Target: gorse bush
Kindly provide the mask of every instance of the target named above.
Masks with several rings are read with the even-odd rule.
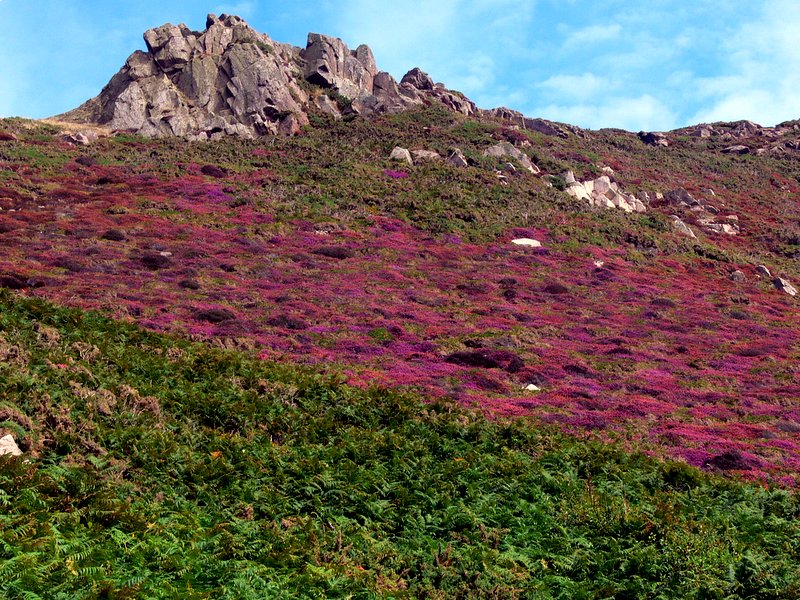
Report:
[[[381,389],[357,390],[304,369],[266,363],[239,352],[219,350],[152,333],[93,314],[59,308],[0,291],[0,335],[7,357],[0,365],[0,394],[4,419],[15,423],[24,457],[0,456],[0,589],[4,598],[404,598],[673,598],[800,598],[800,503],[795,493],[717,479],[688,466],[625,453],[612,445],[576,440],[528,420],[489,422],[477,414],[446,404],[425,404],[412,397]]]

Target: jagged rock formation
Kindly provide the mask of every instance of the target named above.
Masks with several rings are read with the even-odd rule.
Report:
[[[461,94],[434,83],[420,68],[409,71],[399,84],[389,73],[379,71],[371,50],[364,44],[351,51],[341,39],[314,33],[309,34],[305,50],[279,43],[256,31],[240,18],[224,14],[218,17],[209,14],[204,32],[192,31],[184,25],[167,24],[147,31],[144,36],[148,52],[135,51],[98,96],[58,118],[63,120],[104,125],[114,130],[126,130],[149,136],[179,136],[191,139],[207,139],[229,134],[250,137],[267,134],[293,134],[308,121],[309,111],[318,110],[337,118],[348,113],[366,114],[399,111],[436,100],[453,111],[472,116],[480,113],[475,105]]]
[[[691,214],[693,220],[707,231],[711,233],[730,235],[737,235],[740,231],[738,216],[733,214],[723,215],[717,207],[709,203],[698,200],[684,188],[678,188],[667,192],[658,200],[673,208],[677,208],[687,214]],[[673,218],[680,220],[676,214]]]
[[[581,128],[571,125],[557,123],[544,119],[527,117],[520,112],[504,107],[500,107],[492,109],[480,111],[483,115],[504,121],[514,126],[536,132],[544,135],[565,138],[572,134],[582,137],[586,137],[585,132]]]
[[[563,176],[566,186],[566,192],[579,200],[586,200],[590,206],[609,208],[618,208],[628,212],[645,212],[649,198],[645,192],[643,199],[627,194],[620,189],[616,182],[611,181],[608,175],[604,175],[597,178],[588,180],[583,182],[577,181],[572,171],[567,171]]]
[[[526,154],[508,142],[501,142],[488,148],[484,151],[484,155],[497,158],[509,157],[515,160],[525,169],[534,174],[540,173],[539,168],[534,165]]]

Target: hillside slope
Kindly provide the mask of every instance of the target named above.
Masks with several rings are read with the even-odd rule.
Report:
[[[569,429],[617,439],[709,469],[733,469],[745,476],[795,482],[799,463],[798,301],[774,285],[777,277],[797,282],[799,162],[790,143],[798,133],[788,124],[778,138],[756,131],[735,141],[773,145],[767,151],[740,155],[725,151],[737,126],[719,124],[710,138],[671,132],[668,147],[649,145],[633,134],[613,130],[548,136],[491,119],[475,120],[432,106],[422,110],[346,122],[318,117],[300,137],[251,141],[233,138],[203,145],[116,135],[82,148],[64,140],[55,127],[4,121],[5,141],[0,143],[3,285],[71,305],[94,309],[153,328],[255,350],[264,358],[311,364],[345,376],[351,384],[410,387],[432,398],[449,398],[499,416],[531,414]],[[570,169],[578,182],[608,176],[623,193],[649,202],[642,214],[593,206],[560,190]],[[419,160],[412,165],[387,159],[395,145],[438,152],[443,159]],[[535,175],[514,158],[485,155],[502,141],[511,143],[540,170]],[[730,214],[736,235],[717,231],[711,226]],[[466,167],[444,160],[455,145],[463,151]],[[675,228],[673,214],[692,230],[693,239]],[[543,247],[513,245],[515,238],[536,239]]]
[[[307,371],[152,333],[81,311],[60,309],[39,300],[25,300],[0,290],[0,427],[11,429],[26,453],[20,457],[0,455],[0,593],[5,598],[515,598],[800,598],[798,495],[720,480],[683,465],[627,454],[610,445],[577,441],[525,420],[494,423],[448,404],[426,404],[391,391],[362,392]]]

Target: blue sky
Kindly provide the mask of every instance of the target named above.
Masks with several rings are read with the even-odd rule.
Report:
[[[304,46],[309,30],[341,37],[351,48],[366,42],[373,50],[380,68],[399,78],[416,65],[447,86],[462,91],[482,107],[509,106],[525,113],[593,128],[616,127],[632,130],[665,130],[701,122],[747,119],[768,125],[800,117],[800,0],[787,0],[431,0],[274,1],[270,0],[193,1],[0,0],[0,116],[44,117],[66,111],[97,94],[133,50],[143,49],[142,32],[159,24],[183,22],[193,29],[203,29],[207,12],[237,14],[275,40]]]

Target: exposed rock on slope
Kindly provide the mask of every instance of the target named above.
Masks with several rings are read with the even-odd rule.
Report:
[[[628,212],[646,212],[646,204],[649,200],[646,195],[644,201],[632,195],[624,193],[615,182],[611,181],[607,174],[593,180],[591,179],[583,182],[577,181],[572,171],[568,171],[563,175],[566,183],[566,192],[579,200],[586,200],[590,206],[597,206],[607,208],[618,208]]]
[[[314,33],[309,34],[306,49],[279,43],[256,31],[240,18],[223,14],[219,17],[209,14],[204,32],[191,31],[184,25],[166,24],[146,32],[144,36],[148,52],[135,51],[98,96],[60,117],[64,120],[105,125],[115,130],[127,130],[149,136],[178,136],[197,139],[206,139],[232,134],[249,137],[267,134],[293,134],[308,121],[308,113],[315,109],[337,117],[347,112],[365,114],[399,111],[436,100],[452,110],[469,116],[478,114],[477,106],[462,95],[433,82],[430,77],[419,69],[413,69],[398,83],[387,73],[379,71],[371,50],[364,44],[352,51],[340,39]]]

